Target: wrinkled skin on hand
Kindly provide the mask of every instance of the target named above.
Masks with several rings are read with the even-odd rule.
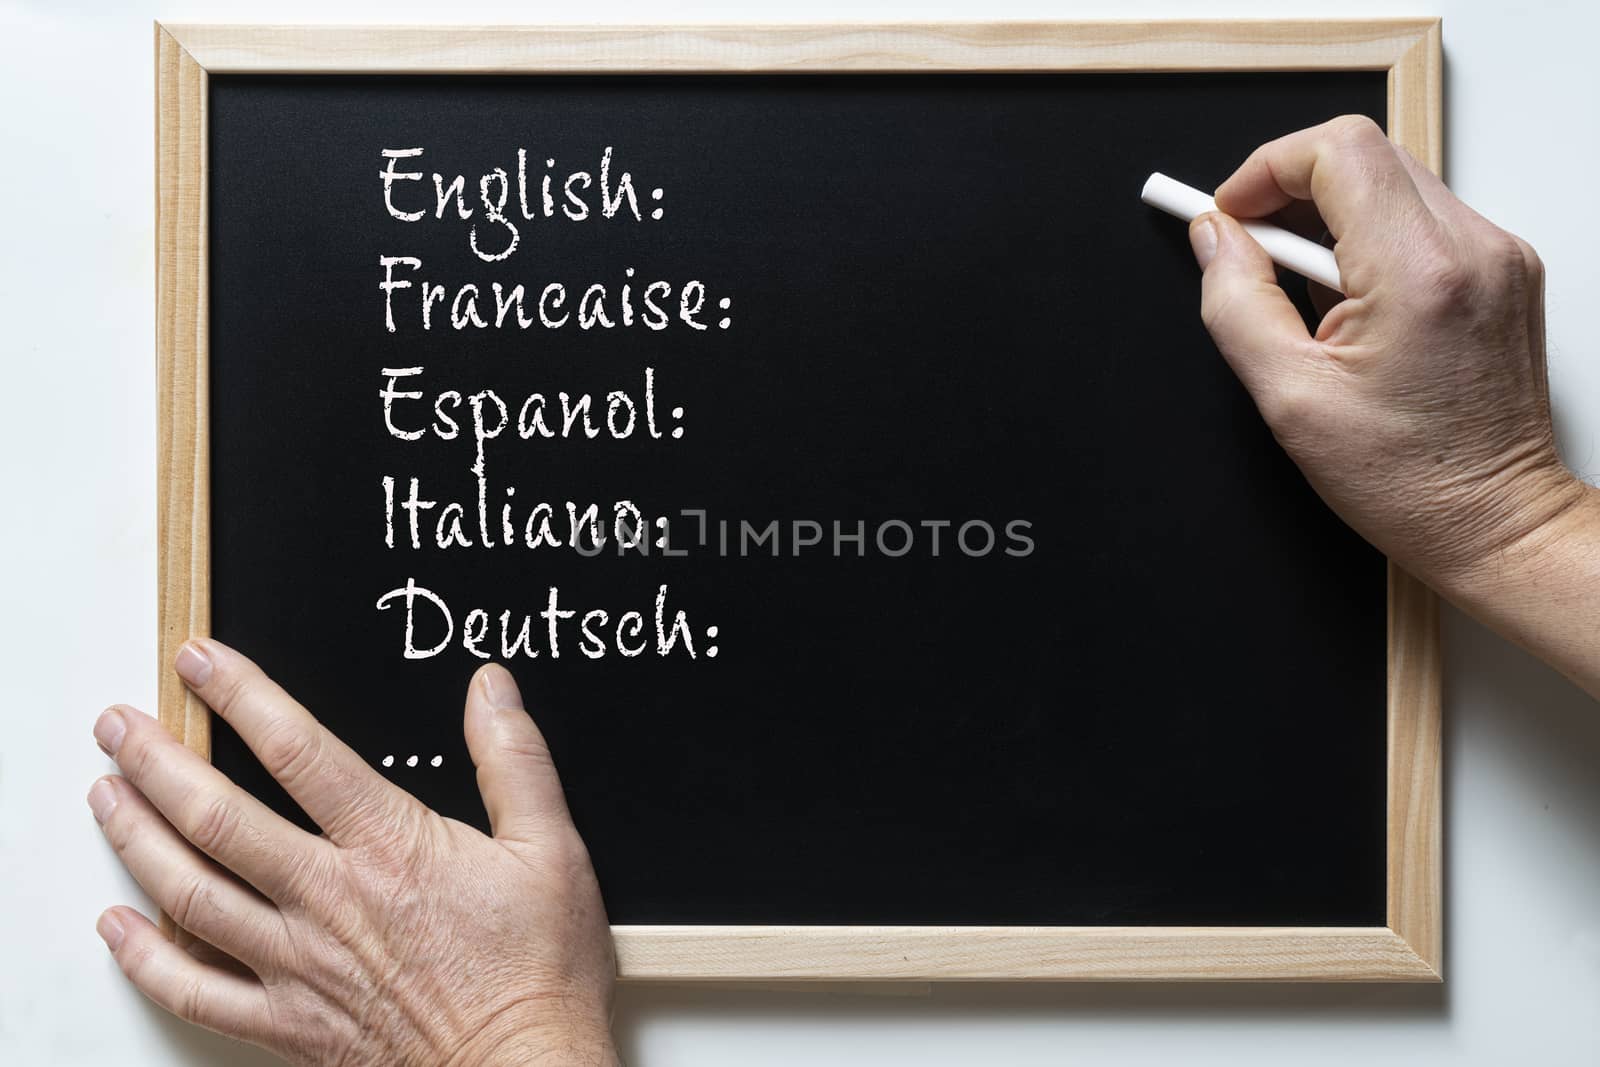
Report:
[[[1202,216],[1191,225],[1191,240],[1203,269],[1202,319],[1276,436],[1327,504],[1388,556],[1448,593],[1468,585],[1506,553],[1554,535],[1565,515],[1585,502],[1586,488],[1564,468],[1555,450],[1545,369],[1542,265],[1530,246],[1479,216],[1366,118],[1341,118],[1261,146],[1216,192],[1219,213]],[[1276,282],[1271,262],[1234,219],[1317,214],[1331,236],[1347,298],[1332,305],[1313,336]]]
[[[202,944],[186,953],[131,907],[111,908],[98,928],[131,981],[159,1005],[190,1021],[270,1049],[295,1063],[322,1065],[612,1064],[616,1062],[608,1032],[614,969],[609,929],[588,853],[571,822],[549,753],[508,672],[494,664],[480,669],[468,688],[464,727],[494,836],[436,814],[374,771],[243,656],[213,640],[186,644],[177,665],[192,689],[237,730],[267,768],[326,833],[313,837],[281,819],[171,737],[155,720],[123,705],[107,710],[96,725],[96,738],[124,772],[95,782],[89,801],[117,854],[158,905]]]

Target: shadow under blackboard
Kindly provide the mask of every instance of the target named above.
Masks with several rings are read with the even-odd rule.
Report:
[[[1024,1027],[1050,1021],[1137,1021],[1143,1028],[1196,1021],[1239,1026],[1339,1021],[1361,1026],[1414,1025],[1419,1021],[1449,1019],[1449,994],[1447,985],[1412,986],[1331,984],[1289,985],[1214,983],[1156,984],[1096,983],[1032,984],[936,984],[926,996],[891,996],[837,992],[704,990],[687,987],[624,987],[619,992],[614,1030],[624,1062],[647,1065],[643,1036],[657,1022],[704,1019],[707,1023],[841,1026],[926,1024]]]

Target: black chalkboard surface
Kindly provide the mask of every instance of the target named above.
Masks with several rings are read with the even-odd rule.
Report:
[[[1181,225],[1140,205],[1137,190],[1152,169],[1210,188],[1258,142],[1346,111],[1384,118],[1385,74],[1375,73],[988,76],[212,77],[209,92],[212,630],[256,659],[376,766],[445,814],[485,824],[459,725],[475,608],[486,612],[482,648],[500,658],[502,611],[540,653],[509,660],[553,749],[615,923],[1383,925],[1385,917],[1385,561],[1336,521],[1279,450],[1197,321],[1197,275]],[[546,501],[564,533],[567,501],[670,518],[669,550],[595,553],[523,543],[526,517]],[[449,390],[504,398],[512,427],[483,448],[488,547],[483,547],[470,402],[442,402],[461,434],[442,440],[432,403]],[[409,579],[449,605],[453,639],[430,658],[406,658],[403,590]],[[213,761],[287,812],[294,810],[228,729],[216,724]],[[560,436],[560,393],[592,396],[597,436]],[[494,325],[494,282],[526,286],[528,327]],[[517,435],[520,404],[542,394],[557,437]],[[418,596],[413,641],[424,652],[445,635],[441,614]],[[565,326],[545,328],[534,299],[552,282],[566,286]],[[579,297],[604,284],[612,327],[581,328]],[[471,282],[487,327],[452,328],[452,303]],[[479,197],[505,191],[519,246],[492,263],[510,238]],[[453,502],[472,548],[438,546],[438,519]],[[605,428],[613,391],[636,407],[630,436]],[[403,502],[414,477],[425,500],[414,549]],[[587,219],[567,218],[564,181],[578,171]],[[380,172],[393,167],[392,203],[427,215],[411,224],[388,213]],[[669,284],[655,330],[642,301],[651,280]],[[654,615],[664,585],[664,627],[686,620],[663,656]],[[627,171],[638,202],[604,215]],[[422,329],[421,282],[446,287]],[[559,595],[558,656],[548,646],[550,588]],[[530,220],[518,202],[518,149],[524,149]],[[593,641],[579,627],[590,610],[608,612]],[[501,545],[500,506],[510,505],[514,543]],[[544,217],[541,181],[549,173],[555,217]],[[639,302],[623,324],[622,286]]]

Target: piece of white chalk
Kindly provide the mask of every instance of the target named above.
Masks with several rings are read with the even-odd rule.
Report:
[[[1344,293],[1336,259],[1332,250],[1270,223],[1241,220],[1243,227],[1263,248],[1274,262],[1328,288]],[[1157,172],[1147,179],[1141,194],[1144,203],[1186,221],[1191,221],[1199,215],[1217,210],[1213,196]]]

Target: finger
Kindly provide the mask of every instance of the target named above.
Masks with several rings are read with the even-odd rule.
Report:
[[[126,976],[138,989],[159,1006],[185,1020],[230,1037],[260,1043],[268,1036],[270,1016],[267,994],[260,982],[205,965],[163,936],[157,928],[132,908],[114,907],[101,915],[96,928]]]
[[[115,759],[127,779],[185,839],[275,901],[294,896],[301,870],[315,861],[327,844],[297,828],[273,812],[171,736],[155,719],[121,704],[103,712],[93,731],[102,748]]]
[[[182,645],[174,665],[187,684],[240,735],[264,767],[335,843],[348,843],[366,830],[391,824],[388,817],[412,798],[380,775],[246,657],[215,640],[197,638]]]
[[[1520,271],[1525,282],[1535,374],[1542,391],[1547,389],[1544,343],[1544,270],[1542,261],[1529,243],[1516,235],[1505,232],[1455,195],[1438,176],[1426,167],[1402,146],[1397,146],[1398,153],[1419,191],[1433,212],[1466,243],[1487,247],[1492,252],[1486,258],[1493,263],[1493,249],[1515,249],[1508,254]]]
[[[1277,282],[1272,260],[1235,220],[1216,212],[1197,217],[1190,228],[1191,242],[1203,270],[1201,312],[1204,323],[1226,360],[1259,404],[1296,373],[1314,345],[1299,314]]]
[[[519,689],[509,671],[497,664],[488,664],[479,669],[468,686],[464,722],[468,750],[477,769],[477,780],[495,838],[526,841],[551,825],[570,822],[565,796],[545,739],[524,708]]]
[[[1402,146],[1396,145],[1394,150],[1425,204],[1439,218],[1454,225],[1459,225],[1465,221],[1488,223],[1484,218],[1453,194],[1438,176],[1426,167]]]
[[[98,779],[89,791],[89,806],[121,861],[150,897],[177,925],[241,961],[254,966],[280,957],[282,924],[273,906],[194,850],[130,783],[116,775]]]
[[[1451,232],[1461,235],[1464,240],[1479,240],[1502,233],[1497,226],[1455,195],[1439,176],[1426,167],[1402,146],[1396,145],[1395,150],[1419,194],[1432,212]],[[1514,241],[1521,241],[1511,235],[1504,235]]]
[[[1328,234],[1327,226],[1315,204],[1309,200],[1294,200],[1275,213],[1270,220],[1276,224],[1314,242],[1321,243]]]
[[[1429,209],[1439,221],[1445,233],[1456,239],[1464,247],[1498,247],[1515,259],[1522,260],[1520,239],[1502,231],[1490,221],[1454,195],[1438,176],[1424,166],[1402,146],[1396,146],[1396,153]]]
[[[1434,213],[1466,242],[1485,244],[1491,249],[1511,246],[1525,284],[1527,299],[1530,349],[1534,376],[1541,394],[1548,403],[1548,383],[1544,331],[1544,269],[1542,261],[1530,244],[1516,235],[1507,233],[1455,196],[1442,180],[1401,146],[1397,146],[1398,153],[1419,192]]]
[[[1300,236],[1326,247],[1332,247],[1333,239],[1313,202],[1296,200],[1274,214],[1270,221]],[[1305,286],[1310,302],[1319,316],[1326,315],[1331,308],[1345,298],[1342,294],[1319,283],[1307,279]]]
[[[1258,148],[1215,192],[1219,210],[1241,218],[1263,217],[1281,210],[1295,200],[1313,200],[1336,241],[1360,263],[1377,265],[1404,259],[1393,255],[1437,225],[1394,147],[1380,129],[1368,119],[1348,116],[1282,137]]]
[[[1307,292],[1313,308],[1319,317],[1327,315],[1334,307],[1346,298],[1342,294],[1319,283],[1307,280],[1306,284]]]
[[[256,973],[253,969],[219,948],[190,934],[187,944],[179,943],[189,955],[204,965],[213,966],[227,973],[247,978],[256,978]]]

